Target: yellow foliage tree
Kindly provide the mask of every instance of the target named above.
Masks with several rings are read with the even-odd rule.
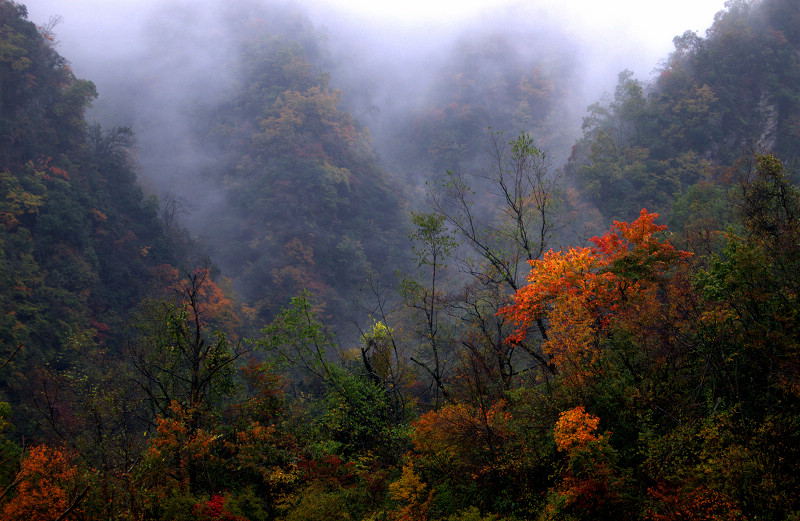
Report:
[[[414,471],[413,462],[411,460],[403,466],[401,476],[399,480],[389,485],[389,493],[392,499],[399,504],[398,510],[389,513],[389,518],[393,521],[424,521],[428,519],[428,512],[433,495],[433,491],[426,492],[427,486]]]

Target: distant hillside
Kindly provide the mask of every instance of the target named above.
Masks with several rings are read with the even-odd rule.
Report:
[[[231,275],[245,299],[254,305],[261,319],[268,320],[294,296],[305,289],[313,292],[330,313],[341,318],[352,295],[372,277],[392,278],[395,269],[402,264],[405,223],[403,189],[391,181],[374,156],[370,134],[340,107],[341,93],[328,87],[327,75],[314,68],[303,47],[294,40],[259,33],[243,44],[241,55],[241,76],[231,97],[208,108],[198,125],[204,150],[219,150],[220,163],[206,167],[205,178],[224,194],[226,214],[214,216],[204,233],[218,263]]]
[[[573,60],[566,49],[554,49],[536,38],[518,42],[512,35],[494,31],[481,31],[463,35],[430,71],[432,87],[407,111],[398,115],[390,133],[392,140],[381,153],[392,167],[406,173],[413,182],[420,183],[430,178],[441,179],[449,169],[475,173],[491,159],[486,145],[489,141],[489,128],[516,136],[523,131],[530,133],[538,146],[550,154],[565,156],[574,137],[569,102],[577,94],[573,86],[576,81]]]

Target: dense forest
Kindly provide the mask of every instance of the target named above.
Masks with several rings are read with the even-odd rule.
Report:
[[[0,518],[11,520],[273,520],[472,521],[637,519],[646,520],[797,520],[800,516],[800,10],[796,0],[729,0],[704,36],[684,32],[651,80],[620,71],[616,90],[586,108],[581,129],[568,125],[573,75],[564,49],[534,45],[520,52],[507,35],[475,33],[458,40],[424,87],[413,111],[389,111],[392,121],[373,132],[357,118],[356,76],[333,77],[340,70],[325,34],[294,7],[245,2],[228,13],[223,80],[200,95],[172,96],[179,109],[141,110],[171,78],[129,67],[120,107],[99,106],[124,126],[97,125],[87,115],[99,89],[78,76],[57,49],[56,24],[35,25],[20,2],[0,0]],[[154,142],[170,157],[160,180],[152,176]],[[170,135],[164,114],[179,114],[188,132]],[[173,45],[181,48],[181,32],[160,32]]]

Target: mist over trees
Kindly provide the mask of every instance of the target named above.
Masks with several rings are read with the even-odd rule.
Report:
[[[457,32],[396,44],[346,38],[348,24],[293,5],[254,1],[195,6],[177,1],[132,9],[89,80],[77,78],[85,55],[61,56],[57,19],[36,27],[20,2],[0,0],[0,518],[14,520],[506,520],[616,519],[781,520],[800,517],[798,274],[800,227],[797,153],[800,136],[800,15],[794,0],[728,1],[705,34],[682,32],[651,78],[640,78],[623,63],[602,80],[614,90],[586,101],[587,57],[566,28],[522,20],[530,11],[500,12]]]
[[[381,169],[372,150],[369,133],[340,108],[341,92],[329,88],[327,75],[314,69],[301,46],[274,36],[244,43],[241,85],[233,99],[208,108],[197,124],[203,146],[226,159],[203,174],[225,196],[225,205],[236,209],[214,217],[206,226],[209,246],[218,252],[218,262],[236,276],[244,298],[253,303],[260,318],[266,320],[302,290],[312,291],[320,305],[329,305],[341,318],[346,299],[368,278],[391,278],[404,259],[399,253],[403,227],[403,188]]]

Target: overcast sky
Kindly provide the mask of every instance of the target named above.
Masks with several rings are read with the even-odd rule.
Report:
[[[687,29],[700,30],[709,26],[715,13],[723,8],[724,0],[672,0],[668,2],[659,2],[644,0],[532,0],[525,1],[513,0],[413,0],[393,1],[361,0],[303,0],[304,4],[310,7],[323,5],[382,23],[410,23],[422,21],[459,21],[509,6],[524,10],[537,7],[573,18],[579,25],[617,27],[627,27],[643,41],[665,38],[670,39],[674,33]]]
[[[724,0],[675,0],[658,2],[643,0],[491,0],[299,0],[307,8],[313,21],[318,24],[346,22],[355,26],[362,25],[371,30],[380,29],[389,34],[417,29],[430,33],[456,31],[463,24],[510,10],[519,18],[541,19],[543,23],[557,23],[566,27],[567,31],[580,36],[593,44],[600,54],[629,55],[629,67],[639,74],[648,73],[672,48],[671,39],[687,30],[696,30],[702,35],[712,22],[714,14],[723,8]],[[86,31],[84,23],[94,19],[97,23],[93,30],[103,34],[105,29],[118,31],[121,23],[133,24],[145,6],[159,3],[153,0],[21,0],[29,9],[29,19],[41,25],[53,15],[60,15],[63,20],[57,32],[65,55],[77,43],[73,41]]]

